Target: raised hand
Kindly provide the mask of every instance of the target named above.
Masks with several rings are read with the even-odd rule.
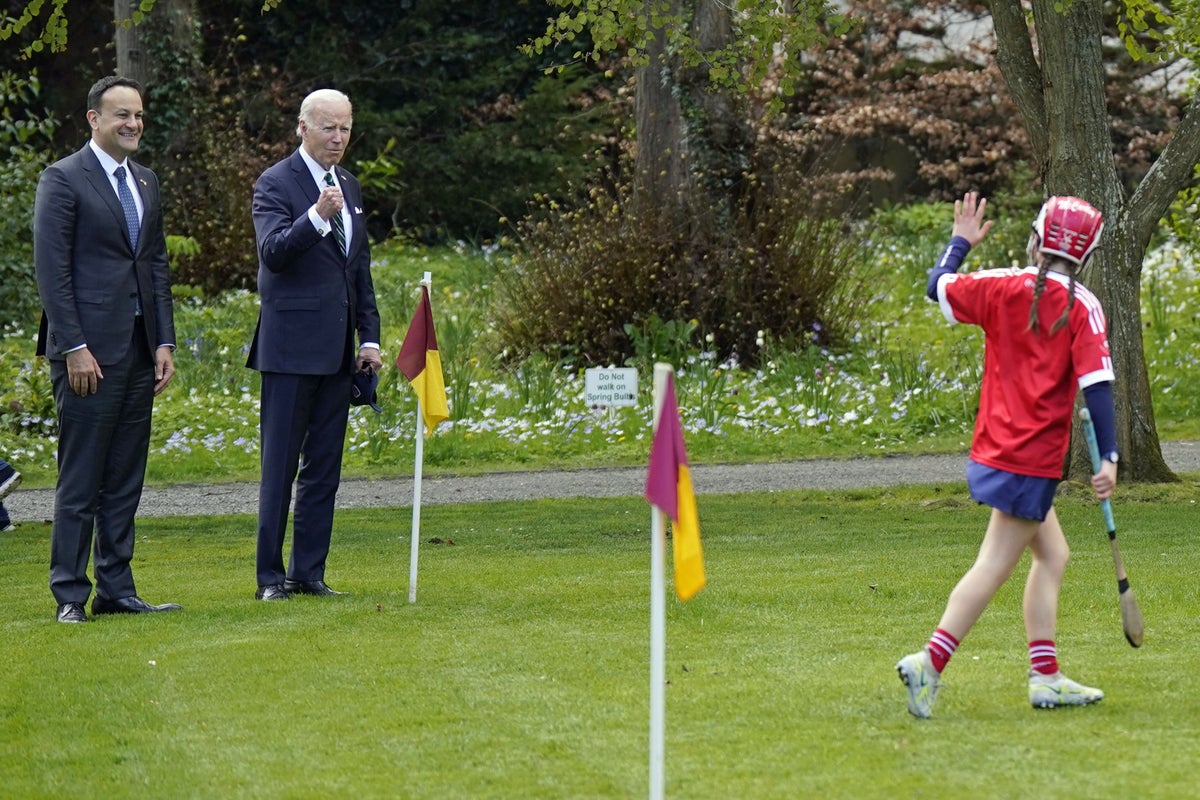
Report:
[[[993,222],[984,218],[987,201],[979,198],[978,192],[967,192],[961,201],[956,201],[952,236],[959,236],[967,240],[972,247],[978,245],[986,236],[990,230]]]

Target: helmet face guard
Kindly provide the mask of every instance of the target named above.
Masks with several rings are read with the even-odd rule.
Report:
[[[1085,262],[1098,245],[1103,227],[1103,215],[1083,199],[1071,196],[1052,196],[1044,203],[1032,227],[1037,240],[1037,252],[1060,257],[1079,265]]]

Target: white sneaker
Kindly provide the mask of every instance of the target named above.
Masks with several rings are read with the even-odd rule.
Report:
[[[933,668],[932,662],[927,650],[922,651],[904,657],[896,665],[900,680],[906,685],[908,694],[907,706],[910,713],[917,718],[930,718],[932,706],[940,687],[940,673]]]
[[[1031,670],[1029,678],[1029,696],[1032,706],[1036,708],[1054,708],[1063,706],[1086,705],[1098,702],[1105,696],[1102,691],[1096,688],[1084,686],[1068,678],[1060,671],[1052,675],[1045,675]]]

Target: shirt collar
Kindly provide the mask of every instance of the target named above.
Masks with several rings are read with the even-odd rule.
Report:
[[[298,150],[301,156],[308,168],[314,180],[319,186],[325,186],[324,176],[327,172],[333,175],[335,183],[340,186],[340,183],[337,178],[336,165],[331,166],[328,170],[324,168],[310,156],[302,146]]]
[[[132,171],[127,167],[127,159],[120,162],[118,162],[105,152],[96,144],[94,140],[89,139],[89,145],[99,161],[102,168],[108,176],[112,177],[115,170],[120,166],[125,166],[127,174]]]

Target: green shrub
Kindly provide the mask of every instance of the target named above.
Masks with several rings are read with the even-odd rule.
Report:
[[[256,67],[253,75],[238,74],[230,67],[236,36],[224,45],[228,52],[213,54],[207,63],[188,48],[176,47],[162,20],[152,18],[143,37],[159,65],[159,76],[151,88],[146,110],[152,115],[145,134],[145,160],[156,169],[163,191],[166,233],[188,242],[188,246],[171,251],[174,283],[197,287],[210,297],[228,289],[255,288],[258,264],[251,211],[253,185],[261,171],[288,152],[295,144],[289,133],[273,141],[267,138],[279,129],[278,125],[250,136],[246,118],[255,84],[248,78],[262,79],[263,70]]]
[[[0,325],[22,327],[36,324],[40,307],[33,267],[32,223],[36,187],[41,173],[50,162],[49,146],[56,124],[52,116],[33,109],[40,97],[40,84],[36,70],[26,77],[6,71],[0,72],[0,156],[3,160],[5,188],[0,194],[0,215],[7,222],[0,227]]]
[[[757,363],[764,333],[797,346],[842,343],[871,298],[858,288],[860,271],[871,267],[859,232],[829,209],[813,186],[814,177],[788,167],[785,160],[766,153],[758,169],[745,175],[725,230],[694,230],[677,227],[673,214],[653,210],[637,212],[628,180],[595,181],[580,204],[567,208],[545,198],[518,226],[518,246],[511,269],[498,274],[497,328],[504,347],[516,354],[539,352],[585,364],[618,364],[634,358],[646,361],[648,337],[679,338],[671,330],[653,331],[658,325],[691,326],[723,360],[733,356],[745,364]]]

